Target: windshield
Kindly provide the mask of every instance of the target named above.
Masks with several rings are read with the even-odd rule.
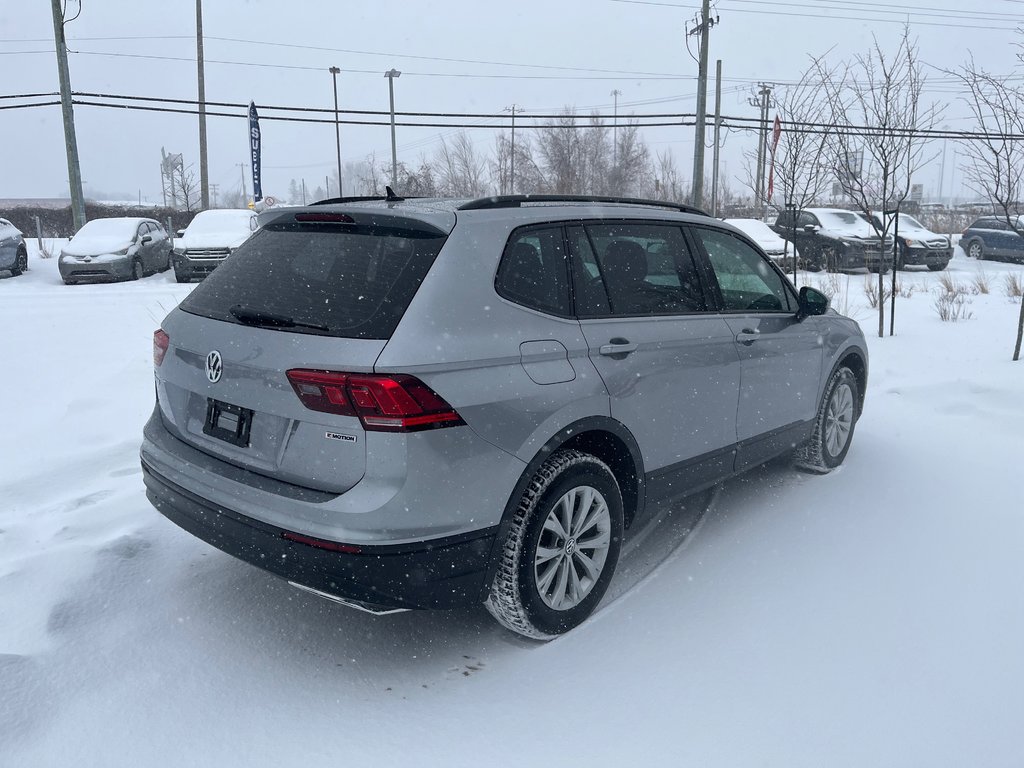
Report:
[[[780,238],[766,223],[756,219],[725,219],[726,222],[736,227],[750,236],[755,239],[764,239],[775,240]]]
[[[109,219],[94,219],[86,223],[73,238],[76,241],[98,238],[114,238],[128,241],[134,238],[140,223],[139,219],[111,218]]]
[[[910,229],[917,229],[926,230],[927,228],[914,218],[905,214],[899,214],[899,220],[900,226]]]
[[[873,226],[865,219],[853,212],[845,211],[815,211],[824,228],[841,234],[856,237],[872,237],[877,236]]]

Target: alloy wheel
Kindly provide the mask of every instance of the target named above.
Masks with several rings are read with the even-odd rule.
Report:
[[[849,439],[853,423],[854,409],[853,394],[849,384],[841,383],[835,390],[830,398],[825,418],[825,447],[829,454],[834,457],[840,455]]]
[[[534,575],[541,600],[550,608],[562,611],[569,610],[580,604],[592,590],[604,569],[611,541],[611,515],[605,498],[598,490],[590,486],[578,486],[568,491],[552,506],[543,524],[534,559]]]

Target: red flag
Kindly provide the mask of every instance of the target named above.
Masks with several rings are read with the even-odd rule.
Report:
[[[774,122],[772,135],[771,158],[771,163],[769,173],[766,201],[771,201],[774,190],[774,164],[775,154],[780,137],[782,129],[780,118],[776,115]]]

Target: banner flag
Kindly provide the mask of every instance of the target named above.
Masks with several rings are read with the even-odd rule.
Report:
[[[254,102],[250,102],[249,109],[249,125],[250,157],[253,181],[253,199],[256,203],[262,199],[261,170],[261,133],[259,125],[259,119]]]
[[[771,155],[771,162],[768,181],[767,195],[766,200],[770,202],[773,196],[774,188],[774,174],[775,154],[782,130],[780,118],[776,115],[773,127]]]

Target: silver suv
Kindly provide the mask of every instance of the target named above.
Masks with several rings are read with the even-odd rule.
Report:
[[[778,268],[739,230],[682,205],[610,198],[508,196],[469,201],[403,200],[390,192],[386,200],[345,199],[265,214],[261,228],[169,314],[154,337],[157,406],[145,429],[141,458],[149,498],[160,512],[199,538],[321,596],[373,612],[485,603],[499,622],[521,635],[546,639],[580,624],[598,605],[615,570],[624,529],[637,524],[656,501],[692,493],[780,455],[796,453],[797,464],[824,473],[844,461],[863,402],[867,371],[867,347],[856,323],[828,309],[827,297],[807,286],[797,292]]]

